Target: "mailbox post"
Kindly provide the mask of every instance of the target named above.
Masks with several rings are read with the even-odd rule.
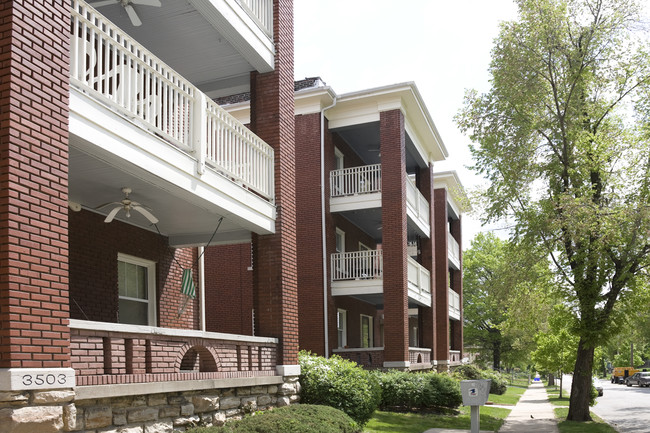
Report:
[[[461,392],[464,406],[470,406],[471,410],[471,433],[479,433],[480,427],[480,414],[479,407],[485,404],[488,400],[491,380],[487,379],[479,379],[475,380],[465,380],[461,381]]]

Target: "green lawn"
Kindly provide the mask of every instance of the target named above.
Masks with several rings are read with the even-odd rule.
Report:
[[[551,404],[558,406],[569,406],[569,401],[570,391],[565,389],[562,394],[562,398],[559,398],[559,390],[560,390],[559,386],[546,386],[547,393]]]
[[[515,405],[518,401],[521,396],[525,391],[527,387],[517,386],[508,386],[506,393],[502,395],[490,394],[489,401],[495,404],[510,404]]]
[[[376,411],[373,417],[368,423],[364,429],[364,433],[421,433],[428,429],[435,428],[463,429],[471,430],[470,407],[460,407],[460,415],[417,414],[415,413],[401,413]],[[480,430],[497,431],[501,426],[503,421],[510,411],[509,409],[497,408],[486,406],[480,408]]]
[[[615,429],[593,413],[591,411],[592,422],[584,422],[566,421],[566,419],[568,412],[568,408],[561,407],[561,408],[554,408],[556,418],[558,419],[558,426],[561,433],[617,433]],[[564,419],[565,421],[559,421]]]

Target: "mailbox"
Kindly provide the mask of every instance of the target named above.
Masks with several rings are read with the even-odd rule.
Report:
[[[488,400],[491,380],[487,379],[479,379],[475,380],[465,380],[461,381],[461,392],[464,406],[480,406],[485,404]]]

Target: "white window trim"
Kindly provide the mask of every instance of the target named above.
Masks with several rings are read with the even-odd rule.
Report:
[[[343,169],[344,167],[344,154],[336,147],[334,148],[335,158],[335,169]]]
[[[336,235],[339,235],[341,238],[341,250],[336,252],[343,253],[346,251],[345,233],[346,232],[337,227],[336,230]],[[336,241],[335,243],[335,249],[336,247]]]
[[[345,348],[347,345],[347,310],[341,309],[337,309],[337,338],[338,336],[338,332],[340,332],[342,336],[341,341],[337,342],[339,348]]]
[[[360,314],[360,346],[362,346],[363,342],[363,319],[364,317],[368,318],[369,326],[369,333],[368,337],[369,345],[368,347],[370,348],[374,347],[374,328],[374,322],[373,317],[368,315]]]
[[[121,253],[118,253],[117,260],[147,268],[147,272],[148,306],[148,326],[157,326],[156,307],[156,292],[155,281],[156,263],[152,261],[129,255]],[[130,299],[134,298],[122,297],[118,295],[119,298]],[[122,322],[121,325],[125,325]]]

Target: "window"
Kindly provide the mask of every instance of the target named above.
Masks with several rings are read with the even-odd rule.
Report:
[[[343,169],[344,167],[344,155],[339,149],[335,147],[334,152],[335,150],[335,169]]]
[[[155,313],[155,263],[150,261],[123,254],[118,254],[118,290],[119,296],[118,319],[118,323],[141,325],[149,325],[154,326],[156,322]]]
[[[366,348],[373,347],[373,317],[365,315],[361,315],[361,347]]]
[[[333,189],[332,193],[338,196],[345,194],[344,187],[343,177],[341,172],[339,171],[334,179]],[[342,170],[344,167],[344,156],[342,152],[337,148],[335,148],[335,170]]]
[[[335,245],[337,253],[341,253],[345,252],[345,233],[342,229],[336,228],[336,245]]]
[[[337,309],[337,319],[338,341],[338,348],[343,348],[347,346],[347,311],[342,309]]]

